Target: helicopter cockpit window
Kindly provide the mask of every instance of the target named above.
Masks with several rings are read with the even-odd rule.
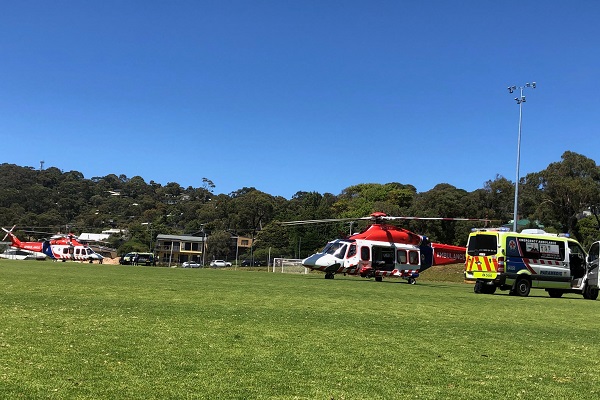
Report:
[[[347,247],[348,246],[344,245],[338,249],[334,254],[335,257],[340,258],[344,258],[346,254]]]
[[[332,242],[327,245],[322,253],[334,255],[335,257],[342,258],[345,256],[346,251],[347,247],[346,244],[339,242]]]

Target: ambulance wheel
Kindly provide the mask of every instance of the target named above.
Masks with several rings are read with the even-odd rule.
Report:
[[[482,287],[483,285],[481,281],[477,280],[475,283],[474,288],[474,293],[479,294],[482,292]]]
[[[598,288],[592,288],[586,284],[586,286],[583,293],[583,297],[586,299],[591,300],[595,300],[598,298],[599,290]]]
[[[529,295],[531,287],[531,283],[528,279],[524,278],[519,278],[516,282],[514,290],[515,294],[522,297],[526,297]]]
[[[381,282],[383,281],[383,277],[381,276],[376,276],[375,279],[376,282]]]

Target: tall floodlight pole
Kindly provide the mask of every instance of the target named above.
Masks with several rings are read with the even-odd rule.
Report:
[[[515,189],[514,204],[513,227],[513,231],[517,233],[518,209],[518,197],[520,174],[520,151],[521,143],[522,121],[522,106],[526,99],[523,93],[524,88],[529,88],[536,89],[536,81],[531,83],[527,83],[523,86],[509,86],[508,89],[511,94],[518,89],[520,93],[518,97],[514,98],[519,106],[519,117],[518,132],[517,153],[516,174]]]

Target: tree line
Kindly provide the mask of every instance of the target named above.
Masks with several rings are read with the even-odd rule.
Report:
[[[297,220],[366,217],[376,210],[395,216],[488,218],[495,227],[506,224],[513,219],[514,183],[500,175],[486,182],[482,188],[469,192],[442,182],[429,191],[418,193],[413,185],[394,182],[385,184],[365,183],[350,186],[338,194],[298,191],[290,200],[247,187],[228,194],[214,194],[215,184],[208,178],[199,178],[199,186],[185,188],[174,182],[162,185],[150,180],[149,184],[141,176],[109,175],[87,179],[78,171],[64,172],[54,166],[42,170],[5,163],[0,165],[0,225],[7,227],[17,226],[15,232],[28,239],[58,232],[98,232],[110,228],[121,229],[128,234],[111,238],[109,244],[121,252],[146,250],[159,234],[208,235],[208,255],[217,258],[226,253],[228,239],[233,235],[254,238],[253,257],[265,260],[267,256],[301,258],[313,253],[333,238],[346,236],[365,227],[358,222],[286,227],[277,222]],[[526,175],[519,182],[519,218],[530,221],[526,227],[541,227],[549,232],[568,232],[586,246],[600,238],[598,208],[600,204],[600,168],[595,161],[577,153],[566,151],[560,161],[552,163],[542,171]],[[443,243],[465,245],[470,230],[484,224],[462,221],[416,221],[402,221],[403,227]]]

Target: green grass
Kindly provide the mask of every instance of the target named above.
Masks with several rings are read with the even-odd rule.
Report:
[[[521,398],[591,398],[599,396],[600,343],[598,311],[600,303],[573,295],[551,300],[544,291],[533,291],[529,298],[511,297],[504,293],[475,296],[470,285],[435,280],[445,273],[433,270],[416,285],[392,279],[381,282],[341,276],[325,281],[322,274],[294,275],[239,270],[182,269],[0,260],[0,398],[43,399],[333,399],[454,398],[458,399]]]

